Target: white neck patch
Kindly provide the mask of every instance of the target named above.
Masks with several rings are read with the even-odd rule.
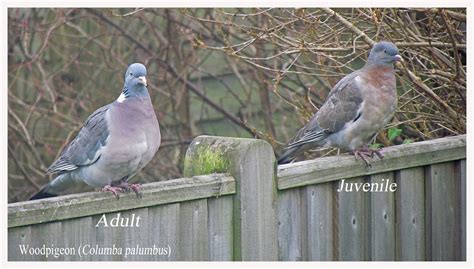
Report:
[[[126,100],[126,95],[122,92],[118,98],[116,100],[117,102],[122,103]]]

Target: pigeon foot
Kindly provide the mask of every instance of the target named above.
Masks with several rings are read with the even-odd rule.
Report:
[[[119,198],[119,193],[122,192],[123,192],[123,188],[119,187],[115,187],[110,185],[105,185],[101,190],[101,192],[111,192],[118,200]]]
[[[136,193],[137,197],[141,198],[142,197],[141,188],[141,184],[130,184],[127,182],[121,182],[119,186],[119,187],[128,191],[132,190],[133,191]]]
[[[366,166],[371,166],[370,162],[368,160],[369,157],[372,158],[374,157],[374,154],[378,156],[381,160],[382,159],[384,158],[382,152],[381,154],[381,149],[373,149],[369,148],[366,146],[363,147],[359,149],[355,150],[352,151],[352,152],[357,160],[358,156],[361,159],[365,162]]]

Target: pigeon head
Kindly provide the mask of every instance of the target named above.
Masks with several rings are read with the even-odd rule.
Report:
[[[146,68],[143,64],[137,63],[132,63],[128,68],[125,74],[125,81],[127,86],[131,89],[136,87],[140,87],[147,86],[147,83],[146,78],[147,72]]]
[[[125,73],[125,82],[123,92],[119,98],[119,102],[123,102],[127,98],[135,96],[148,96],[148,91],[146,87],[147,85],[147,81],[146,77],[147,73],[146,67],[140,63],[134,63],[130,65]]]
[[[378,64],[393,65],[394,62],[403,60],[402,59],[402,58],[399,54],[398,47],[397,49],[396,45],[390,42],[385,41],[381,41],[381,42],[375,44],[369,54],[369,56],[367,62],[369,64]]]

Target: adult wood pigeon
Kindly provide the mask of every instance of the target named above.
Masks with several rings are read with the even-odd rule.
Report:
[[[288,142],[282,155],[278,161],[278,165],[290,162],[299,154],[309,149],[321,147],[334,147],[350,151],[357,157],[358,156],[368,164],[367,158],[375,153],[382,159],[383,155],[378,151],[369,149],[368,145],[378,133],[392,118],[397,106],[396,80],[393,63],[402,59],[397,48],[393,43],[383,41],[374,45],[364,66],[360,69],[346,76],[337,83],[329,94],[326,101],[308,123],[298,131],[296,135]]]
[[[98,109],[89,117],[75,138],[69,143],[60,156],[46,171],[50,174],[58,175],[29,200],[38,199],[55,196],[59,193],[78,181],[82,181],[93,187],[100,187],[103,191],[112,192],[117,198],[119,192],[131,189],[139,194],[140,184],[129,184],[128,180],[149,163],[159,148],[161,140],[160,129],[147,88],[146,67],[138,62],[129,66],[125,74],[125,81],[123,91],[116,101]]]

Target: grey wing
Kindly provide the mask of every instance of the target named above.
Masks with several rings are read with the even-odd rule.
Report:
[[[323,141],[330,134],[340,131],[348,122],[355,121],[360,117],[361,109],[361,105],[363,101],[363,97],[358,84],[355,79],[360,72],[356,71],[348,75],[339,81],[330,92],[326,101],[320,109],[306,125],[298,131],[294,138],[289,142],[286,148],[288,149],[301,146],[309,143],[311,144]]]
[[[54,161],[52,165],[47,169],[46,173],[62,173],[75,170],[80,167],[90,165],[96,162],[100,158],[102,150],[106,144],[109,132],[105,116],[106,111],[110,108],[110,104],[96,110],[87,120],[77,135],[63,151],[58,159]]]

